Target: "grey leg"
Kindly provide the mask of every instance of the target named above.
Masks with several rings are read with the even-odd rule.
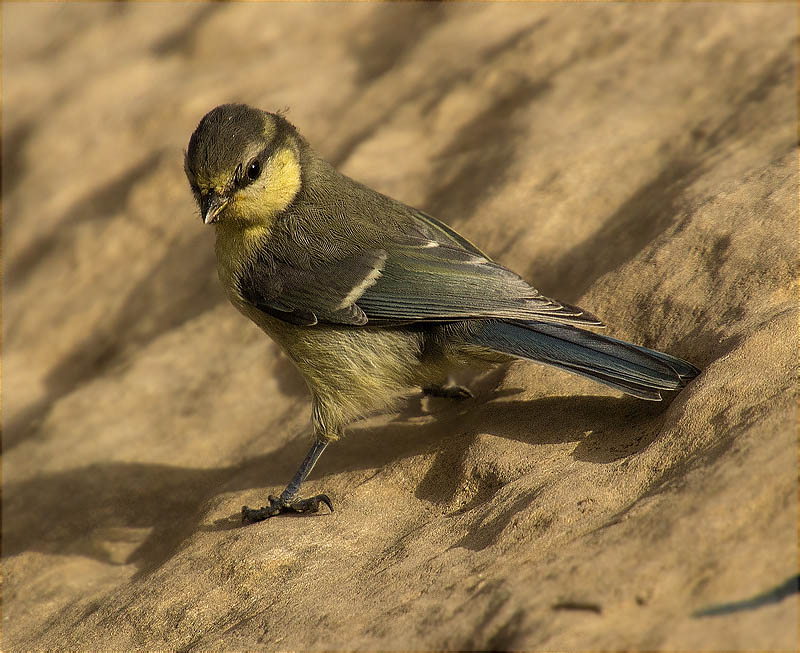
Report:
[[[311,471],[327,445],[327,441],[316,439],[310,450],[294,476],[286,488],[279,497],[269,496],[269,505],[256,509],[251,509],[246,506],[242,506],[242,523],[254,523],[282,513],[288,513],[319,512],[320,504],[324,503],[333,513],[332,503],[327,495],[322,494],[306,499],[296,499],[297,495],[301,486]]]

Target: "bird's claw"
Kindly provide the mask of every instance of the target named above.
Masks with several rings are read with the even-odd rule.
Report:
[[[269,497],[269,505],[256,509],[252,509],[246,506],[242,506],[242,523],[246,524],[255,523],[283,513],[304,513],[308,512],[315,513],[319,511],[321,504],[325,504],[332,513],[334,510],[331,500],[326,494],[321,494],[305,499],[298,499],[289,501],[270,495]]]
[[[431,386],[423,388],[423,393],[428,396],[451,399],[461,401],[475,397],[472,392],[467,388],[456,384],[451,386]]]

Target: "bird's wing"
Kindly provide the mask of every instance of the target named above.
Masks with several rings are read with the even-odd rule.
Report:
[[[442,321],[475,318],[491,318],[526,321],[538,320],[601,325],[597,319],[578,308],[552,300],[543,296],[520,277],[506,268],[490,260],[471,245],[469,250],[463,247],[422,239],[415,243],[410,239],[387,246],[386,260],[375,283],[364,290],[355,303],[373,324],[383,321]]]
[[[414,231],[425,237],[435,241],[439,244],[463,250],[484,258],[488,261],[493,263],[491,257],[476,246],[470,241],[447,225],[436,218],[418,209],[403,206],[413,217]],[[605,326],[598,318],[590,313],[576,306],[542,297],[538,295],[552,304],[547,312],[550,319],[557,322],[578,324],[586,326]],[[518,276],[504,268],[503,269],[519,280]],[[537,316],[538,321],[546,318],[543,316]]]
[[[311,327],[319,322],[357,326],[370,325],[380,326],[423,321],[448,321],[472,318],[491,318],[526,321],[537,320],[600,325],[597,319],[577,308],[545,298],[517,275],[487,258],[479,250],[448,228],[437,240],[414,233],[385,239],[384,249],[367,250],[340,260],[319,263],[304,270],[287,264],[257,264],[239,280],[242,297],[258,309],[288,322]],[[431,223],[441,230],[441,223]]]

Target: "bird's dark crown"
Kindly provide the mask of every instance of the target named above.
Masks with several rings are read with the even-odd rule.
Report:
[[[213,109],[204,116],[190,138],[185,164],[187,175],[195,187],[223,187],[231,181],[238,167],[242,165],[245,159],[261,152],[266,154],[282,141],[293,128],[282,116],[253,108],[243,104],[224,104]]]

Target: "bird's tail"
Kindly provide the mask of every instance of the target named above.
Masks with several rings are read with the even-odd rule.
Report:
[[[626,393],[643,399],[656,401],[661,400],[660,390],[679,390],[700,372],[696,367],[684,360],[650,349],[567,325],[537,322],[513,322],[488,321],[472,323],[470,343],[510,355],[548,364],[589,378]]]

